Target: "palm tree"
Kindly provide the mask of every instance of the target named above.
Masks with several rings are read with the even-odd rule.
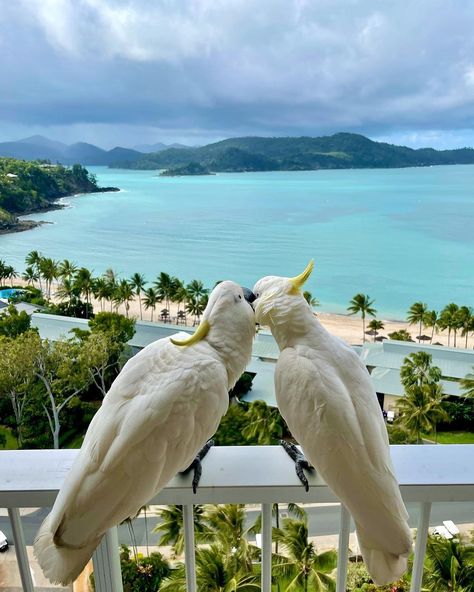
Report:
[[[412,353],[404,359],[403,364],[400,369],[400,376],[402,384],[405,389],[415,386],[421,386],[432,383],[438,383],[441,378],[441,369],[436,366],[432,366],[432,355],[425,352],[421,351]]]
[[[173,278],[173,293],[171,298],[172,302],[176,303],[178,304],[177,311],[179,313],[181,305],[186,299],[188,295],[186,288],[183,282],[177,278]]]
[[[454,347],[456,347],[456,332],[459,327],[458,322],[459,324],[458,316],[457,314],[459,309],[458,305],[454,303],[450,303],[441,311],[440,315],[439,324],[440,328],[444,329],[448,329],[448,346],[450,345],[450,341],[451,331],[455,332],[454,333]]]
[[[206,295],[208,294],[208,291],[200,280],[192,280],[186,287],[187,293],[190,299],[195,299],[193,300],[198,301]]]
[[[134,292],[138,297],[139,301],[140,313],[140,319],[143,320],[142,313],[142,300],[141,295],[144,288],[146,284],[146,280],[143,274],[138,273],[134,273],[130,280],[130,284]]]
[[[353,297],[347,310],[349,310],[351,315],[356,314],[360,312],[362,317],[363,325],[363,342],[365,342],[365,318],[367,314],[374,317],[377,311],[373,306],[374,300],[370,300],[370,296],[359,293]]]
[[[252,571],[252,562],[257,559],[260,554],[259,549],[248,542],[248,534],[253,531],[253,527],[246,527],[246,513],[244,504],[223,504],[221,505],[212,505],[206,506],[204,517],[209,529],[208,539],[216,543],[224,554],[228,557],[229,562],[232,566],[235,573],[242,569],[247,573]]]
[[[80,294],[85,296],[87,305],[86,310],[86,318],[88,318],[89,312],[90,298],[93,288],[94,282],[91,271],[85,267],[81,267],[76,273],[74,281],[78,289]]]
[[[22,279],[27,282],[28,285],[30,285],[34,286],[34,282],[39,279],[39,276],[37,272],[33,267],[34,266],[27,266],[25,270],[22,275]]]
[[[183,505],[169,505],[161,508],[158,512],[160,522],[152,532],[158,533],[162,533],[158,543],[160,545],[171,545],[175,556],[181,555],[184,550],[184,530],[183,509]],[[197,543],[209,541],[209,530],[203,519],[204,510],[204,506],[200,505],[193,505],[194,531],[195,539]]]
[[[119,283],[116,289],[114,299],[117,305],[121,304],[125,304],[126,316],[128,319],[129,315],[130,301],[133,300],[134,293],[131,285],[127,280],[123,279]]]
[[[31,266],[35,272],[38,276],[40,286],[40,290],[42,291],[41,280],[39,265],[42,258],[39,252],[34,250],[27,254],[26,259],[25,257],[25,262],[27,266]]]
[[[59,263],[58,269],[59,277],[71,280],[77,272],[78,268],[76,264],[67,259],[65,259]]]
[[[438,322],[438,313],[434,310],[430,311],[427,311],[423,320],[424,325],[427,327],[431,327],[432,329],[430,341],[430,343],[432,343],[434,335],[435,329],[437,332]]]
[[[56,291],[56,296],[62,301],[68,301],[69,305],[70,306],[79,299],[80,294],[80,290],[76,282],[71,281],[71,279],[65,278],[62,282],[58,287]]]
[[[117,287],[118,275],[112,268],[108,268],[103,275],[103,279],[104,278],[108,286],[108,296],[105,298],[108,299],[110,303],[110,312],[112,312],[113,297]]]
[[[245,426],[242,430],[242,435],[246,438],[252,439],[253,442],[256,438],[258,445],[269,445],[279,443],[275,441],[281,438],[283,433],[283,424],[281,416],[277,409],[270,407],[262,400],[257,400],[250,404],[246,413],[248,420]]]
[[[4,260],[0,260],[0,285],[5,278],[6,280],[7,267],[8,267],[5,261]]]
[[[368,325],[368,329],[373,333],[373,340],[375,343],[375,339],[379,331],[384,329],[384,325],[383,321],[375,319],[374,319],[370,321]]]
[[[470,332],[474,330],[474,311],[471,307],[465,306],[461,306],[457,313],[457,318],[459,329],[461,329],[461,334],[465,339],[465,347],[467,350],[468,344],[468,337]]]
[[[337,563],[337,553],[334,549],[318,554],[313,543],[308,541],[308,529],[306,520],[297,520],[288,518],[283,520],[283,529],[274,529],[274,538],[281,543],[286,551],[286,556],[275,557],[273,572],[278,578],[283,592],[290,592],[294,590],[322,592],[335,590],[335,581],[331,574],[335,570]]]
[[[321,304],[317,298],[313,298],[312,294],[308,291],[303,291],[303,296],[308,303],[313,309],[313,307],[317,307]]]
[[[174,288],[173,282],[173,278],[168,274],[164,272],[160,272],[160,273],[156,280],[155,279],[154,285],[157,291],[158,297],[161,302],[165,301],[165,306],[168,310],[170,307],[170,300],[173,294]]]
[[[196,553],[196,578],[198,590],[208,592],[260,592],[259,573],[248,573],[234,570],[234,563],[228,555],[224,554],[218,545],[213,544],[206,548],[197,548]],[[186,592],[186,577],[184,564],[180,563],[168,579],[162,581],[159,592]]]
[[[422,327],[425,317],[425,316],[428,311],[428,307],[426,303],[420,301],[415,303],[409,308],[407,319],[410,325],[414,324],[419,323],[419,329],[418,342],[420,342],[422,331]]]
[[[464,397],[469,398],[474,398],[474,365],[473,368],[473,373],[467,374],[464,378],[460,380],[460,385],[464,393]]]
[[[434,431],[436,437],[436,426],[439,421],[450,419],[443,407],[444,396],[442,391],[442,387],[437,383],[431,383],[420,385],[413,385],[406,390],[404,395],[398,402],[398,408],[400,415],[398,421],[408,433],[416,437],[418,445],[422,442],[422,433],[429,433]]]
[[[51,286],[53,281],[58,278],[59,274],[58,269],[58,265],[57,261],[53,260],[52,258],[42,257],[39,263],[39,268],[40,276],[42,276],[46,283],[47,289],[47,298],[49,299],[51,295]]]
[[[425,572],[423,582],[423,589],[432,592],[474,592],[474,549],[473,545],[463,544],[457,536],[449,540],[439,536],[429,536],[426,547]]]
[[[10,279],[10,284],[12,288],[13,286],[13,281],[17,276],[18,278],[18,274],[16,271],[13,266],[7,265],[4,270],[4,276],[6,279]]]
[[[144,291],[144,296],[143,300],[146,311],[150,308],[152,309],[151,316],[151,320],[153,323],[153,315],[158,301],[158,297],[156,291],[152,286]]]
[[[104,276],[96,278],[93,283],[93,294],[95,299],[100,301],[101,311],[103,313],[105,306],[105,301],[110,299],[112,294],[112,290],[110,285]]]
[[[194,315],[194,325],[199,324],[201,314],[203,313],[207,304],[208,297],[205,295],[198,299],[194,297],[189,297],[188,301],[186,305],[186,311],[190,314]]]

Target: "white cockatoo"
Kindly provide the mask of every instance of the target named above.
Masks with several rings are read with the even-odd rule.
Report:
[[[255,327],[254,313],[250,303],[252,293],[229,280],[218,284],[211,293],[201,324],[191,337],[185,333],[161,339],[149,345],[128,361],[114,382],[90,425],[81,448],[49,514],[41,526],[34,544],[35,554],[44,573],[49,580],[64,585],[74,580],[82,570],[107,530],[122,521],[137,514],[140,508],[158,493],[176,473],[188,467],[200,449],[215,432],[228,407],[229,400],[228,391],[234,386],[250,359]]]
[[[341,340],[327,332],[317,319],[300,291],[313,269],[312,261],[302,274],[294,278],[268,276],[259,280],[254,287],[256,323],[269,326],[281,350],[275,372],[275,385],[277,404],[295,439],[299,442],[306,457],[353,516],[355,522],[359,544],[368,570],[375,582],[380,585],[394,581],[406,571],[407,559],[412,547],[412,538],[407,523],[408,515],[402,499],[391,461],[388,438],[380,407],[366,367],[352,348]]]

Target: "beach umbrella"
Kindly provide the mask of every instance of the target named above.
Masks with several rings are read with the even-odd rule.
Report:
[[[445,345],[439,342],[435,342],[433,345],[442,346]]]
[[[416,337],[418,338],[416,339],[423,341],[431,341],[431,337],[427,335],[420,335]]]
[[[373,329],[369,329],[371,330],[367,330],[366,329],[365,334],[372,336],[378,335],[378,331],[377,331]]]
[[[375,341],[381,342],[382,341],[386,340],[387,338],[386,336],[380,335],[376,337],[375,336]]]

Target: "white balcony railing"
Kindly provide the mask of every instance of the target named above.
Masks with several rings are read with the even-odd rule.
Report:
[[[203,462],[203,473],[197,495],[193,494],[190,485],[191,477],[176,476],[160,494],[149,502],[157,504],[182,504],[184,508],[185,536],[185,557],[188,592],[197,592],[194,561],[193,504],[224,503],[262,504],[262,592],[271,592],[271,552],[272,504],[277,502],[320,503],[338,501],[317,474],[309,477],[310,490],[306,493],[296,477],[293,464],[280,447],[260,446],[255,447],[213,447]],[[474,445],[434,445],[412,446],[391,446],[392,457],[405,502],[418,502],[420,506],[412,579],[411,592],[419,592],[432,502],[474,502]],[[30,451],[5,451],[0,453],[0,507],[8,507],[23,588],[27,592],[34,591],[29,568],[19,512],[19,508],[51,506],[76,454],[77,450],[34,450]],[[116,528],[108,532],[93,558],[97,592],[118,592],[122,590]],[[342,506],[338,549],[337,592],[345,591],[350,527],[350,515]]]

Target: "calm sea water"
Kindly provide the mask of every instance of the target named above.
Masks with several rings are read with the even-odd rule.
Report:
[[[110,266],[126,277],[140,271],[150,280],[163,270],[186,280],[201,279],[209,286],[219,279],[232,279],[250,287],[263,275],[295,275],[303,269],[310,257],[316,260],[316,268],[307,287],[321,301],[323,310],[343,312],[352,296],[358,292],[369,293],[382,316],[402,317],[414,301],[421,300],[438,309],[451,301],[474,306],[474,166],[448,166],[441,167],[382,170],[359,170],[230,174],[200,177],[159,178],[154,171],[113,170],[102,167],[90,167],[102,184],[121,187],[121,193],[98,194],[69,198],[70,208],[29,217],[52,222],[30,231],[0,236],[0,257],[20,270],[24,269],[24,256],[33,249],[57,259],[69,258],[100,273]]]

